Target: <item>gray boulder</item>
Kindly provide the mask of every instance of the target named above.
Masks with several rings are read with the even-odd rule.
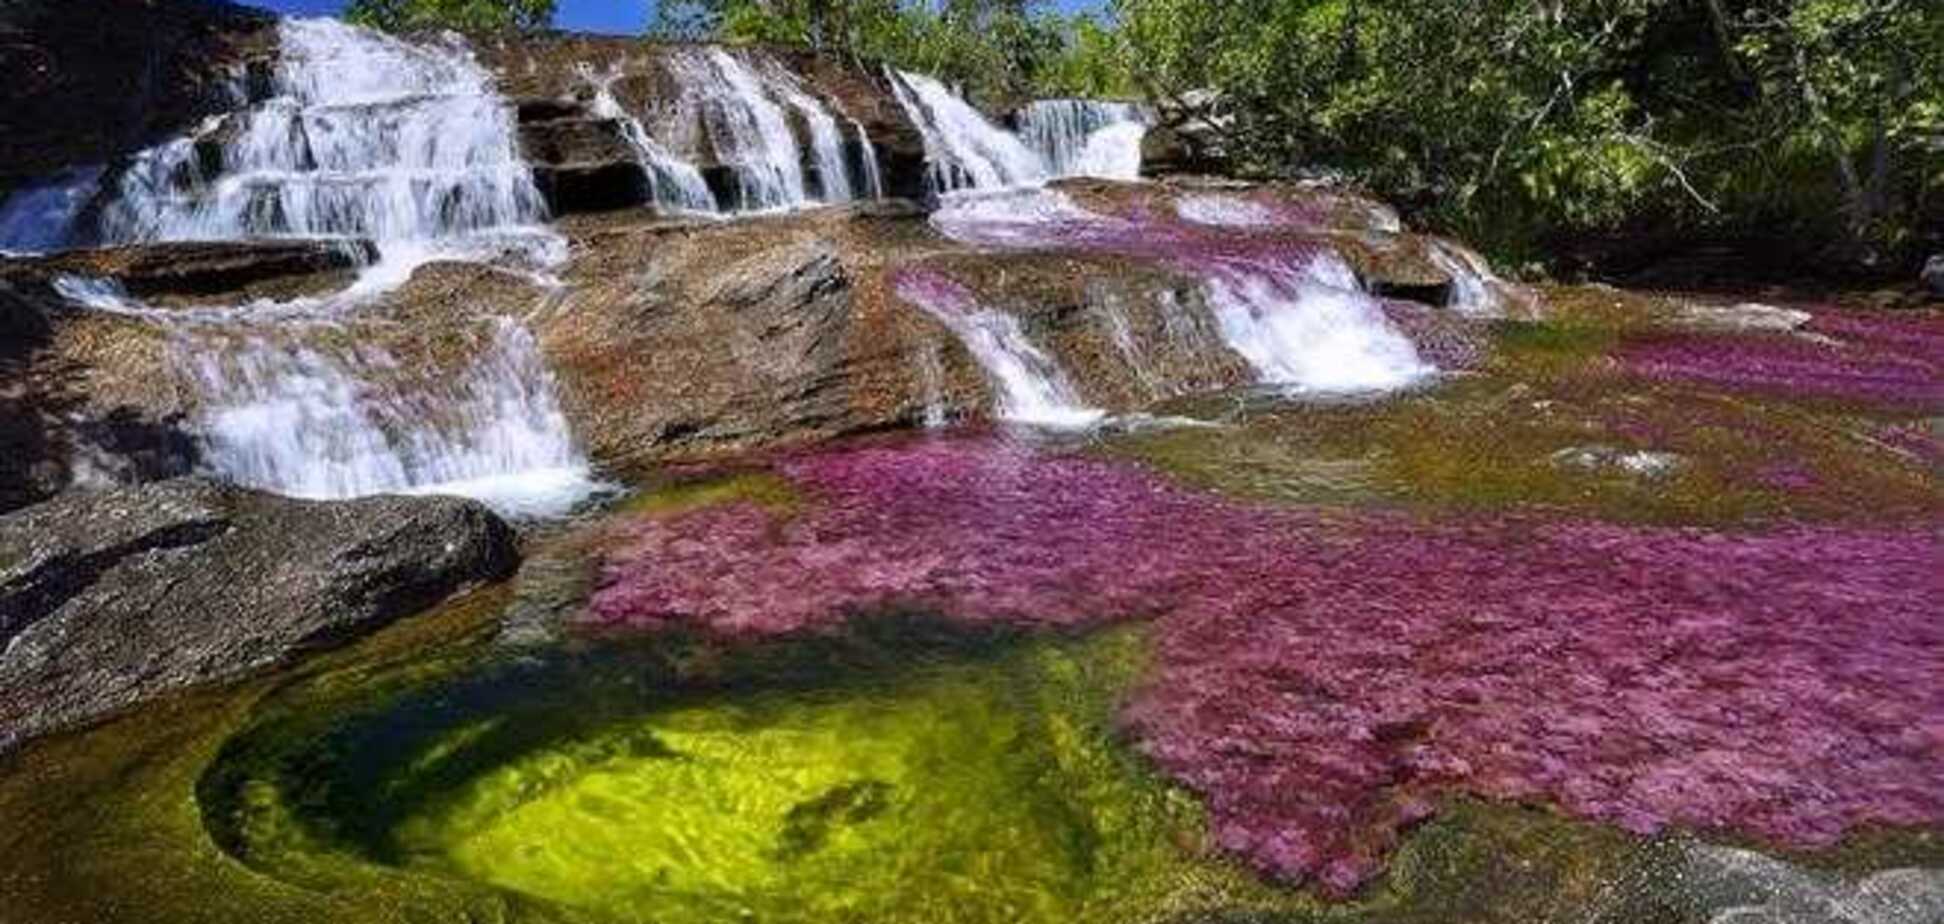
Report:
[[[462,588],[509,576],[518,564],[517,539],[511,529],[480,503],[454,498],[377,497],[343,502],[301,501],[192,478],[100,492],[73,492],[0,518],[0,751],[27,738],[88,721],[174,690],[237,679],[312,652],[345,644],[400,617],[426,609]]]
[[[1921,277],[1930,294],[1937,297],[1944,297],[1944,254],[1930,256],[1922,272]]]

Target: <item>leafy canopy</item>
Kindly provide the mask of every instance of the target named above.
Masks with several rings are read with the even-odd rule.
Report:
[[[557,0],[353,0],[343,16],[349,22],[389,31],[409,31],[425,29],[452,29],[464,32],[492,32],[512,30],[533,31],[551,26]]]

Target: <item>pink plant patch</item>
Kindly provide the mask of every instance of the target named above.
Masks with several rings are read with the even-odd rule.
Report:
[[[1831,312],[1817,315],[1808,328],[1824,340],[1782,335],[1693,335],[1663,336],[1629,345],[1619,354],[1626,368],[1649,377],[1693,381],[1730,389],[1822,397],[1930,409],[1944,407],[1944,316],[1892,317],[1877,313]]]
[[[1380,870],[1402,827],[1427,816],[1446,793],[1549,802],[1572,814],[1647,834],[1669,825],[1735,831],[1802,848],[1829,844],[1855,825],[1929,825],[1944,821],[1944,626],[1937,616],[1944,566],[1935,529],[1921,526],[1868,529],[1799,525],[1750,534],[1507,518],[1434,525],[1399,515],[1256,508],[1189,492],[1133,468],[984,442],[941,441],[806,455],[780,464],[813,502],[787,519],[739,505],[628,525],[605,567],[587,619],[609,627],[682,627],[748,639],[835,630],[856,614],[920,610],[970,625],[1071,628],[1134,618],[1153,619],[1155,668],[1121,716],[1132,738],[1162,771],[1205,797],[1216,841],[1268,874],[1346,894]]]

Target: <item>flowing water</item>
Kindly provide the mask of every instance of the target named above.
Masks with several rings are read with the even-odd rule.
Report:
[[[1195,231],[1192,227],[1167,223],[1142,224],[1085,210],[1057,190],[1038,189],[953,197],[932,220],[940,231],[963,242],[1021,249],[1073,249],[1114,254],[1144,254],[1172,264],[1203,281],[1205,301],[1226,348],[1247,362],[1259,383],[1305,393],[1392,391],[1416,383],[1435,370],[1421,359],[1414,344],[1387,319],[1378,301],[1365,292],[1345,262],[1329,249],[1277,245]],[[1165,309],[1178,315],[1182,306],[1173,303]]]
[[[1944,908],[1935,745],[1935,472],[1859,428],[1928,421],[1930,404],[1823,407],[1788,396],[1723,398],[1737,380],[1631,382],[1628,362],[1695,375],[1839,374],[1856,356],[1815,341],[1771,338],[1690,361],[1658,330],[1645,359],[1616,348],[1633,330],[1482,320],[1503,363],[1443,378],[1325,234],[1262,232],[1306,220],[1274,202],[1214,191],[1121,212],[1041,184],[1060,175],[1137,175],[1142,116],[1134,108],[1056,100],[1030,107],[1006,133],[934,79],[891,74],[899,101],[922,130],[943,205],[930,227],[992,262],[1101,259],[1160,279],[1150,288],[1078,285],[1078,309],[1015,314],[953,273],[925,265],[892,271],[892,291],[938,326],[907,355],[927,429],[739,459],[719,474],[659,473],[631,501],[531,532],[518,578],[256,683],[205,691],[10,755],[0,778],[0,895],[23,920],[224,920],[300,924],[408,920],[1094,924],[1266,921],[1314,924],[1741,922],[1935,924]],[[346,293],[198,308],[143,304],[110,280],[60,279],[70,302],[152,325],[215,473],[307,498],[451,491],[534,517],[574,511],[594,488],[533,334],[517,317],[483,316],[428,333],[376,310],[422,259],[458,256],[545,271],[562,257],[513,144],[509,109],[466,53],[321,23],[287,22],[277,96],[141,155],[133,171],[74,174],[26,191],[0,210],[0,248],[48,248],[96,232],[120,239],[373,236],[382,258]],[[851,164],[843,125],[864,129],[759,54],[700,48],[677,56],[685,96],[667,110],[627,112],[610,73],[585,72],[597,115],[620,120],[665,209],[761,213],[882,192],[867,140]],[[1221,425],[1201,428],[1111,428],[1091,362]],[[1048,439],[1026,428],[955,432],[943,351],[954,339],[985,376],[999,419],[1085,435]],[[1436,243],[1428,257],[1452,278],[1451,316],[1484,320],[1505,312],[1503,287],[1469,251]],[[685,152],[704,140],[737,189],[722,209]],[[1366,209],[1356,239],[1388,243],[1396,216]],[[1808,473],[1779,488],[1759,480],[1779,453]],[[1663,471],[1556,461],[1678,458]],[[565,305],[551,280],[527,275],[537,305]],[[99,180],[110,199],[99,228],[82,230]],[[1897,367],[1921,389],[1935,358]],[[1900,341],[1934,343],[1918,318]]]
[[[983,368],[999,394],[998,416],[1007,421],[1056,429],[1080,429],[1102,421],[1106,412],[1086,406],[1058,362],[1029,340],[1013,315],[980,307],[970,292],[946,278],[931,274],[909,272],[899,277],[896,291],[903,298],[922,308],[953,332]]]
[[[933,187],[940,192],[1025,185],[1043,181],[1049,175],[1040,157],[1016,136],[1001,129],[939,81],[926,75],[892,71],[887,76],[901,105],[924,138]]]
[[[716,213],[718,208],[714,195],[701,173],[691,163],[676,156],[651,136],[640,120],[624,108],[613,93],[613,85],[624,75],[618,67],[599,74],[583,63],[578,71],[595,91],[591,111],[598,117],[616,119],[651,182],[650,199],[659,207],[677,212]]]
[[[414,268],[431,259],[497,259],[543,268],[564,259],[564,241],[543,227],[546,211],[517,148],[511,109],[492,89],[490,76],[461,46],[416,45],[326,20],[283,20],[275,97],[212,121],[197,133],[142,152],[114,184],[100,230],[108,240],[241,240],[258,237],[371,238],[381,257],[345,292],[290,301],[187,309],[150,309],[100,280],[62,280],[63,295],[86,307],[132,315],[166,331],[168,359],[189,391],[208,471],[239,483],[302,497],[339,498],[390,492],[463,494],[515,515],[561,514],[594,490],[585,459],[576,447],[531,334],[513,318],[485,318],[470,338],[474,356],[437,365],[395,355],[385,346],[393,327],[360,316],[375,299],[409,279]],[[200,151],[217,142],[220,168],[206,173]]]
[[[537,261],[554,255],[558,240],[540,229],[547,210],[518,151],[512,109],[492,90],[492,78],[462,45],[417,45],[329,20],[288,19],[279,24],[280,55],[274,97],[228,117],[218,117],[193,134],[142,152],[121,172],[102,218],[101,236],[105,241],[230,240],[268,236],[372,238],[388,260],[417,251],[498,253],[510,239],[522,243]],[[215,170],[205,170],[210,147],[218,151]]]
[[[1058,177],[1083,176],[1128,180],[1139,180],[1141,165],[1140,145],[1146,133],[1145,115],[1134,104],[1072,99],[1036,101],[1023,109],[1019,116],[1019,132],[1025,142],[1038,153],[1049,175]]]

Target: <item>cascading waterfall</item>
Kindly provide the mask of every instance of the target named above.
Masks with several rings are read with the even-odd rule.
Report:
[[[195,392],[189,402],[204,440],[203,462],[213,473],[236,482],[302,497],[339,498],[378,493],[453,493],[473,496],[515,515],[561,513],[595,489],[530,333],[512,319],[488,319],[463,369],[405,361],[382,346],[388,326],[358,317],[376,296],[407,281],[416,265],[430,258],[495,259],[509,256],[544,267],[564,258],[564,241],[541,225],[546,211],[515,144],[513,115],[468,51],[447,45],[417,46],[328,20],[284,20],[276,97],[138,155],[116,184],[101,227],[106,240],[237,240],[261,236],[370,237],[382,256],[350,289],[328,296],[227,307],[158,310],[139,303],[111,282],[63,278],[56,287],[67,298],[90,308],[131,315],[165,330],[176,377]],[[204,174],[201,154],[217,144],[221,171]]]
[[[592,111],[597,116],[616,120],[650,180],[651,198],[658,206],[675,211],[715,214],[718,210],[714,196],[702,175],[692,164],[677,157],[653,138],[639,120],[623,107],[613,93],[613,85],[623,75],[618,66],[603,74],[595,72],[591,66],[583,63],[577,66],[577,73],[595,89]]]
[[[146,307],[109,280],[62,277],[55,287],[65,298],[92,309],[138,317],[165,329],[171,366],[194,393],[193,409],[204,443],[203,462],[215,473],[240,484],[304,498],[333,499],[382,493],[456,494],[481,500],[512,516],[543,516],[564,513],[594,490],[586,460],[575,444],[536,343],[522,323],[504,317],[485,320],[470,365],[456,376],[400,359],[365,333],[354,317],[286,316],[279,323],[252,324],[253,308],[182,311]],[[275,313],[293,306],[272,304],[255,309]],[[320,299],[303,307],[328,311],[330,304]]]
[[[216,351],[208,338],[177,338],[178,359],[194,371],[201,389],[209,464],[237,482],[302,497],[337,498],[389,492],[458,494],[482,500],[511,515],[561,514],[588,493],[587,465],[575,446],[532,335],[518,322],[504,318],[491,321],[488,338],[469,369],[454,383],[426,380],[379,346],[359,345],[340,352],[321,349],[302,342],[246,334]],[[373,382],[388,378],[416,378],[409,386]]]
[[[733,172],[737,183],[735,211],[761,211],[799,207],[808,200],[798,145],[783,109],[765,94],[761,81],[740,59],[720,48],[678,51],[671,64],[713,145],[716,159]]]
[[[897,98],[913,124],[918,127],[925,142],[933,186],[938,192],[1018,186],[1040,182],[1048,177],[1040,157],[1015,136],[994,125],[977,110],[934,78],[914,73],[890,71],[886,76]]]
[[[1433,371],[1421,361],[1412,342],[1385,321],[1380,305],[1360,288],[1353,272],[1337,255],[1326,251],[1316,254],[1298,269],[1283,270],[1231,265],[1213,267],[1206,277],[1207,296],[1225,342],[1254,369],[1260,382],[1311,391],[1340,392],[1398,389]]]
[[[1106,417],[1104,411],[1086,406],[1058,363],[1028,339],[1014,316],[980,307],[970,292],[948,278],[934,273],[906,273],[897,278],[897,295],[923,309],[953,332],[972,354],[999,394],[998,416],[1008,421],[1056,429],[1078,429],[1094,425]]]
[[[1054,177],[1083,176],[1130,180],[1139,179],[1141,164],[1141,143],[1147,131],[1144,114],[1134,104],[1072,99],[1034,101],[1019,113],[1019,131],[1024,141],[1040,156],[1046,172]]]
[[[846,202],[856,198],[841,133],[836,119],[821,103],[804,91],[796,77],[774,61],[766,61],[764,69],[768,87],[801,118],[810,136],[810,153],[816,166],[820,201],[828,203]]]
[[[1190,225],[1142,223],[1087,211],[1059,191],[1041,188],[952,197],[931,221],[946,236],[968,243],[1016,248],[1061,247],[1154,257],[1202,279],[1215,325],[1227,348],[1247,362],[1260,382],[1311,393],[1402,388],[1434,370],[1421,361],[1412,342],[1388,321],[1379,303],[1361,288],[1352,270],[1333,251],[1312,249],[1278,250],[1241,238],[1211,237]]]
[[[545,205],[517,148],[513,113],[492,88],[491,77],[463,47],[414,45],[332,20],[281,20],[277,96],[245,111],[215,119],[195,134],[140,153],[123,173],[102,219],[102,238],[109,241],[226,240],[265,236],[360,237],[376,240],[385,259],[397,259],[417,250],[498,252],[514,242],[538,262],[558,258],[559,239],[539,228],[546,218]],[[214,144],[220,150],[220,174],[206,175],[201,154]]]

